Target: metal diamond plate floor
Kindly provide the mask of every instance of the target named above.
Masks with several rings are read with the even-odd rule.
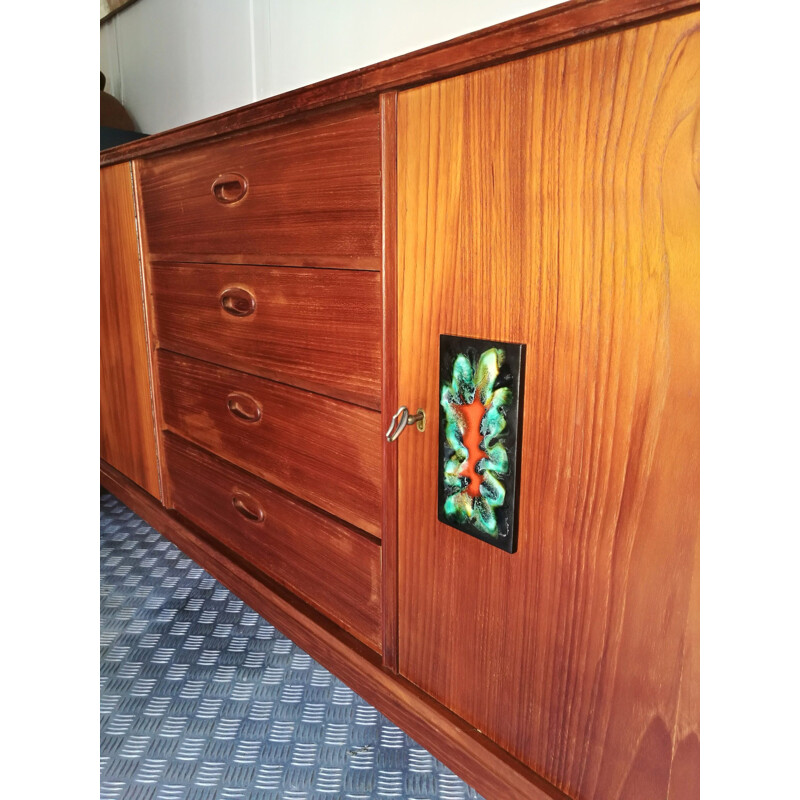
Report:
[[[372,800],[481,800],[481,796],[235,596],[109,493],[101,493],[101,798],[111,800]]]

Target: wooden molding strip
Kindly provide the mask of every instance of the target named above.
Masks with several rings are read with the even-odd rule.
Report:
[[[388,90],[398,90],[463,73],[590,37],[675,14],[693,11],[699,8],[699,0],[571,0],[561,4],[392,59],[266,99],[196,122],[102,151],[99,162],[103,166],[183,146],[206,139],[228,135],[296,113]]]
[[[309,612],[303,603],[294,600],[285,592],[278,592],[248,572],[194,530],[192,526],[171,512],[116,470],[101,460],[100,469],[101,484],[142,518],[319,662],[487,798],[539,800],[570,800],[567,796],[500,748],[490,740],[409,682],[385,669],[376,655],[322,618]]]
[[[100,23],[101,25],[112,17],[123,10],[128,6],[133,4],[137,0],[101,0],[100,7]]]
[[[381,430],[385,432],[398,405],[397,386],[397,309],[396,305],[397,215],[396,115],[397,93],[390,92],[381,95],[382,189],[383,266],[382,281],[383,329],[382,333]],[[383,650],[384,665],[395,673],[398,668],[397,641],[398,637],[397,618],[398,583],[397,574],[397,446],[382,440],[382,512]]]
[[[141,199],[141,186],[139,174],[139,163],[131,162],[131,176],[136,226],[140,277],[142,289],[142,298],[145,336],[148,358],[148,368],[152,414],[158,477],[159,498],[164,505],[170,506],[165,479],[163,433],[161,422],[161,383],[158,377],[158,365],[156,355],[156,345],[157,339],[152,295],[150,291],[151,282],[147,236]]]

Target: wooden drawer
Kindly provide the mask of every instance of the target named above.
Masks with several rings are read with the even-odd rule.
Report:
[[[162,422],[169,429],[280,487],[373,534],[380,537],[382,436],[380,413],[162,350],[159,354],[159,373],[161,382]]]
[[[139,176],[149,251],[153,258],[330,267],[342,266],[376,270],[381,269],[380,122],[377,99],[346,108],[312,115],[179,152],[142,160],[139,164]],[[237,199],[246,184],[246,193]]]
[[[197,448],[167,432],[164,436],[165,452],[173,506],[179,512],[246,559],[251,564],[288,588],[373,649],[381,649],[381,611],[380,546],[365,536],[281,492],[255,477]]]
[[[274,380],[373,408],[380,408],[381,334],[381,289],[379,273],[343,270],[319,270],[296,268],[178,264],[153,264],[151,278],[158,343],[161,347],[267,377]]]

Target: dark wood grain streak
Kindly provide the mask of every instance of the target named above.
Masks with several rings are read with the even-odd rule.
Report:
[[[297,113],[379,92],[407,88],[424,82],[437,80],[605,33],[671,15],[699,9],[698,0],[574,0],[364,68],[217,115],[102,152],[101,165],[169,150],[206,139],[225,135]]]
[[[375,272],[271,267],[151,263],[151,290],[153,294],[158,345],[168,349],[377,410],[380,406],[381,334],[381,276]],[[244,288],[256,298],[255,313],[240,318],[225,312],[220,303],[221,294],[231,286]]]
[[[301,267],[310,267],[329,270],[350,270],[357,269],[377,272],[379,261],[372,255],[361,257],[355,255],[342,257],[308,258],[297,256],[288,256],[274,252],[263,252],[255,255],[244,253],[206,251],[202,253],[176,250],[164,253],[150,252],[149,257],[154,262],[194,262],[228,264],[267,264],[272,266]]]
[[[164,438],[167,465],[175,509],[289,589],[376,651],[381,648],[381,610],[380,547],[378,543],[305,505],[251,475],[167,432]],[[250,520],[251,512],[263,521]]]
[[[151,259],[254,263],[284,265],[380,269],[380,122],[377,99],[373,98],[342,108],[328,110],[175,153],[144,159],[140,166],[140,184]],[[236,174],[238,200],[229,203],[227,193],[213,190]]]
[[[109,465],[101,461],[101,484],[250,606],[391,720],[489,800],[570,800],[567,796],[509,755],[486,737],[407,681],[382,667],[380,657],[265,576],[255,575],[236,557],[212,541],[191,522],[167,510]]]
[[[387,430],[398,403],[396,337],[397,333],[396,269],[397,247],[397,205],[396,118],[397,96],[393,91],[381,96],[382,188],[383,267],[382,272],[382,301],[383,309],[381,427],[383,433]],[[397,449],[381,436],[383,470],[382,505],[383,646],[384,666],[396,671],[398,661],[397,642]]]
[[[381,445],[380,416],[377,412],[160,349],[159,367],[162,383],[163,425],[172,431],[254,474],[376,536],[381,537]],[[244,394],[239,417],[229,409],[229,396]],[[249,422],[245,417],[250,405],[258,409],[258,419]]]
[[[133,186],[130,164],[120,164],[100,171],[100,452],[102,457],[155,496],[160,496],[158,463],[150,377],[150,362],[144,308],[144,297],[137,236]]]
[[[399,437],[398,485],[399,647],[401,672],[576,800],[656,800],[695,797],[699,786],[699,592],[699,14],[686,14],[401,93],[398,98],[398,381],[403,404],[436,412],[439,403],[438,336],[443,333],[527,344],[520,470],[518,551],[510,555],[437,521],[437,426],[422,435]]]

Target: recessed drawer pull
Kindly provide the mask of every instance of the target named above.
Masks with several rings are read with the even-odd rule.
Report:
[[[252,293],[242,287],[230,287],[222,292],[220,296],[220,302],[223,308],[228,314],[238,317],[244,317],[253,314],[256,308],[256,299]]]
[[[260,404],[253,398],[246,394],[238,392],[232,392],[227,399],[227,407],[231,414],[241,420],[250,423],[258,422],[261,418],[262,414],[262,409]]]
[[[258,502],[248,495],[244,493],[233,494],[232,501],[232,505],[237,512],[246,519],[253,522],[262,523],[265,517],[265,512]]]
[[[227,205],[237,203],[243,200],[248,190],[248,182],[246,178],[240,174],[236,173],[225,173],[216,178],[212,185],[212,192],[216,200],[221,203]]]

